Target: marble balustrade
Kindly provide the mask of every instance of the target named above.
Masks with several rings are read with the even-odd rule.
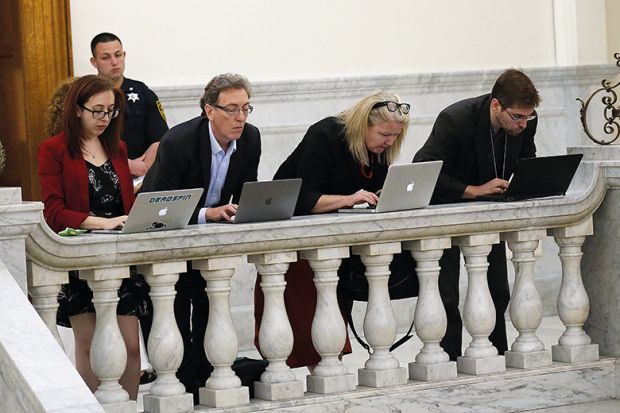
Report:
[[[318,301],[312,328],[312,341],[323,359],[307,378],[307,390],[312,393],[327,394],[355,391],[355,373],[361,385],[375,388],[405,384],[408,379],[430,381],[457,377],[457,372],[478,375],[504,371],[507,366],[523,369],[547,366],[554,360],[569,363],[598,360],[598,348],[583,329],[590,307],[580,268],[582,243],[593,234],[593,215],[606,195],[612,169],[608,163],[583,162],[566,197],[529,200],[519,204],[478,202],[433,206],[424,209],[387,213],[380,216],[327,214],[319,216],[296,217],[287,221],[234,225],[208,224],[175,231],[126,235],[85,235],[73,238],[60,238],[42,224],[26,240],[33,303],[50,329],[54,331],[53,305],[39,305],[40,296],[50,296],[49,286],[59,288],[69,270],[77,269],[93,290],[97,308],[97,324],[92,346],[93,368],[102,381],[95,395],[106,411],[131,411],[135,408],[118,382],[126,357],[114,315],[115,291],[123,278],[128,276],[130,265],[137,265],[150,285],[154,306],[154,323],[148,342],[149,357],[160,375],[145,400],[146,411],[161,412],[191,411],[192,398],[174,376],[182,358],[182,343],[172,312],[174,285],[189,260],[207,281],[207,293],[210,299],[210,317],[204,345],[215,370],[200,391],[200,403],[214,408],[249,404],[249,392],[230,368],[238,352],[238,338],[231,316],[229,298],[234,269],[247,260],[255,265],[262,278],[261,287],[266,298],[260,342],[269,366],[255,387],[257,397],[268,401],[303,398],[303,383],[297,381],[284,361],[292,349],[292,333],[283,302],[284,275],[289,264],[299,258],[308,260],[313,270]],[[349,372],[338,357],[345,339],[345,326],[339,314],[336,295],[337,271],[342,260],[352,254],[360,255],[365,265],[370,290],[363,330],[373,351],[364,367],[357,372]],[[409,366],[402,366],[387,350],[396,337],[396,323],[386,287],[393,254],[408,250],[416,259],[421,291],[415,311],[416,333],[424,344],[419,354],[411,356]],[[438,291],[439,257],[451,245],[459,245],[463,252],[469,283],[463,314],[464,324],[473,339],[457,362],[451,362],[438,344],[445,332],[446,318]],[[496,317],[486,281],[487,255],[492,245],[504,239],[511,251],[516,275],[510,306],[510,316],[519,335],[504,357],[499,355],[488,339]],[[552,349],[545,349],[535,333],[542,319],[542,303],[535,284],[534,253],[540,240],[550,234],[560,247],[562,282],[557,304],[559,315],[567,329]]]

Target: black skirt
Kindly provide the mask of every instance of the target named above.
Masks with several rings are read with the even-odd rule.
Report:
[[[69,283],[62,285],[58,298],[59,308],[57,314],[57,324],[66,327],[71,328],[69,317],[84,313],[96,313],[92,300],[93,295],[86,281],[79,279],[77,271],[69,271]],[[135,267],[131,267],[131,274],[129,278],[124,278],[119,289],[119,301],[117,307],[117,315],[134,315],[140,317],[147,315],[147,303],[149,288],[142,275],[136,272]]]

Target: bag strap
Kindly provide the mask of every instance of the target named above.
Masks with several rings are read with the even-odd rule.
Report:
[[[354,326],[351,312],[348,312],[347,316],[347,320],[351,329],[351,330],[355,337],[358,343],[367,351],[369,355],[372,355],[372,351],[369,345],[364,341],[360,338]],[[406,342],[414,336],[411,334],[414,324],[414,320],[413,320],[406,334],[394,343],[392,345],[389,350],[391,352]]]
[[[361,339],[355,329],[352,317],[352,314],[350,310],[347,315],[347,320],[352,331],[356,339],[361,346],[367,351],[369,355],[372,355],[372,350],[371,350],[369,345]]]
[[[409,340],[409,339],[414,336],[411,334],[414,324],[414,320],[412,320],[412,322],[406,334],[398,340],[391,346],[389,350],[390,352],[394,350]]]

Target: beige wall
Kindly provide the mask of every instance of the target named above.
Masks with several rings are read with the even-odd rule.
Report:
[[[513,67],[540,67],[556,65],[557,28],[581,33],[577,39],[593,44],[602,36],[602,48],[580,48],[585,63],[602,63],[607,61],[605,11],[605,0],[558,0],[576,2],[573,12],[582,14],[573,24],[555,25],[554,0],[475,0],[463,1],[441,0],[392,0],[384,2],[373,0],[317,0],[309,1],[271,0],[203,1],[109,0],[102,4],[76,0],[71,3],[72,28],[75,74],[80,75],[94,72],[88,61],[90,38],[102,31],[113,31],[123,40],[127,54],[127,76],[143,80],[153,86],[204,84],[214,74],[228,71],[245,73],[252,81],[302,79],[471,70]],[[602,33],[591,31],[592,27],[602,27]]]
[[[616,0],[606,0],[606,19],[608,58],[609,62],[615,63],[613,56],[614,53],[620,53],[620,1]]]

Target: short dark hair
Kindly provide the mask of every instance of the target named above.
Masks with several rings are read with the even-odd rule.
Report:
[[[117,41],[122,45],[122,43],[119,37],[112,33],[106,32],[102,32],[104,33],[100,33],[93,38],[90,45],[91,49],[92,56],[95,57],[96,46],[100,43],[106,43],[110,42]]]
[[[490,96],[500,101],[502,105],[510,108],[519,107],[534,108],[538,107],[542,99],[530,78],[521,71],[516,69],[508,69],[499,76],[494,85]]]
[[[100,140],[109,157],[115,156],[118,152],[120,144],[120,137],[123,126],[123,121],[125,106],[125,98],[123,92],[119,89],[114,88],[113,83],[108,79],[98,75],[86,75],[79,78],[72,84],[66,97],[63,115],[63,120],[65,135],[67,139],[69,153],[72,158],[78,158],[81,154],[81,146],[84,136],[80,120],[77,115],[77,109],[82,106],[93,96],[100,93],[108,91],[113,92],[115,99],[115,105],[120,111],[119,115],[115,118],[111,120],[104,132],[100,136]]]

